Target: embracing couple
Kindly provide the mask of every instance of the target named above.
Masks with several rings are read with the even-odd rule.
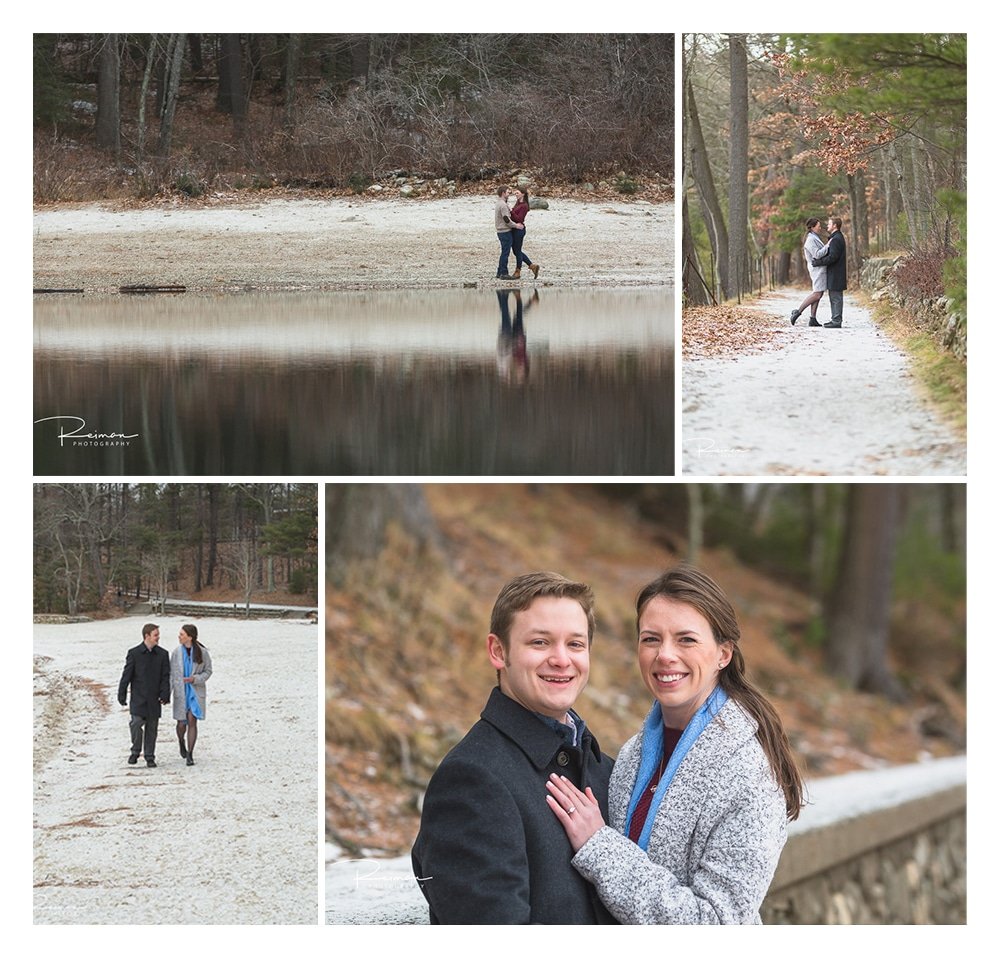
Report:
[[[828,219],[827,228],[829,239],[825,244],[820,236],[821,228],[819,219],[814,217],[806,221],[807,233],[804,240],[803,251],[812,284],[812,291],[797,309],[793,309],[790,315],[791,324],[795,325],[797,318],[810,308],[809,326],[823,326],[827,328],[841,328],[843,313],[843,293],[847,285],[846,245],[842,232],[842,219],[832,217]],[[821,325],[817,319],[817,308],[824,292],[829,292],[831,320]]]
[[[592,590],[549,571],[522,575],[505,584],[494,604],[486,650],[498,681],[478,722],[442,761],[426,789],[419,832],[412,851],[413,871],[429,904],[431,924],[755,924],[786,838],[786,821],[798,817],[803,787],[775,708],[746,679],[736,612],[714,580],[689,566],[679,566],[646,585],[636,599],[638,669],[653,701],[645,722],[612,762],[574,706],[588,679],[595,622]]]
[[[523,252],[523,244],[526,233],[525,220],[530,208],[527,188],[514,190],[515,203],[512,208],[509,201],[510,191],[509,187],[501,186],[497,190],[497,198],[495,206],[495,225],[500,246],[500,255],[496,275],[496,279],[513,280],[520,279],[522,266],[527,266],[531,271],[536,279],[540,268]],[[509,258],[512,250],[515,256],[515,273],[509,274]]]

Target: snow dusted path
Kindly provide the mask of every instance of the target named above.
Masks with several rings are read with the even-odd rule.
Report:
[[[317,626],[303,623],[212,618],[198,625],[214,664],[192,768],[180,757],[169,705],[160,721],[155,768],[125,764],[129,749],[128,710],[117,705],[117,687],[127,649],[141,641],[141,618],[68,625],[34,626],[34,920],[36,924],[315,924],[318,918],[317,675]],[[161,617],[161,646],[171,652],[182,620]]]
[[[777,325],[773,349],[724,357],[686,359],[683,368],[682,458],[684,475],[832,475],[963,476],[967,470],[965,442],[937,413],[923,396],[905,354],[875,325],[867,310],[845,294],[844,325],[841,329],[807,327],[808,315],[792,327],[787,317],[805,294],[788,289],[751,305],[762,312],[762,321]],[[820,323],[829,319],[828,300],[821,301],[819,312]]]

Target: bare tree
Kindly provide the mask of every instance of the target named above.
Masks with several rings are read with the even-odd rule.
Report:
[[[228,550],[224,565],[243,595],[245,617],[249,618],[251,597],[259,583],[258,565],[256,543],[251,538],[242,537]]]
[[[170,582],[174,574],[177,560],[176,548],[166,535],[158,535],[154,541],[143,550],[141,560],[142,571],[149,581],[152,592],[160,601],[162,610],[162,602],[167,598]]]
[[[688,77],[686,88],[687,151],[691,173],[698,190],[703,219],[707,227],[714,257],[719,271],[720,286],[724,296],[728,295],[729,281],[729,241],[727,228],[720,205],[701,127],[692,83]]]
[[[174,118],[179,91],[185,46],[186,34],[171,34],[168,42],[166,58],[166,69],[164,83],[165,94],[160,123],[160,132],[156,155],[165,160],[169,154]]]

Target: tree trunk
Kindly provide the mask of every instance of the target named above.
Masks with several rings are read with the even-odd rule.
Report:
[[[740,296],[748,287],[747,268],[748,173],[749,138],[748,121],[748,73],[745,35],[736,34],[729,37],[730,84],[730,138],[728,244],[728,263],[729,285],[727,297]]]
[[[239,34],[222,34],[219,62],[219,87],[217,99],[217,108],[232,117],[234,130],[237,136],[242,136],[246,117],[246,105],[242,71],[242,48]]]
[[[295,98],[301,46],[301,34],[289,34],[286,51],[284,77],[284,123],[287,130],[294,130],[295,120]]]
[[[720,287],[724,295],[729,286],[728,257],[728,234],[711,171],[697,110],[692,85],[689,78],[686,86],[687,102],[688,155],[690,159],[690,171],[698,189],[701,205],[715,260],[718,265]]]
[[[99,148],[111,150],[117,163],[121,158],[120,120],[120,43],[118,34],[106,34],[103,38],[99,58],[97,94],[96,141]]]
[[[219,507],[217,488],[213,483],[208,486],[209,511],[208,526],[209,535],[207,569],[205,583],[209,586],[214,584],[214,578],[218,557],[218,541]]]
[[[200,74],[204,69],[201,34],[194,33],[188,35],[188,44],[191,68],[194,74]]]
[[[137,131],[137,164],[141,164],[144,156],[146,125],[146,105],[151,77],[156,59],[157,35],[151,33],[148,47],[145,66],[139,95]]]
[[[709,293],[707,289],[707,283],[702,272],[694,243],[689,219],[687,193],[684,191],[682,199],[682,248],[683,264],[682,269],[684,301],[686,305],[706,305],[709,301]]]
[[[913,245],[919,237],[916,213],[912,200],[912,195],[905,181],[905,174],[898,148],[898,139],[893,139],[889,145],[888,152],[894,172],[900,198],[907,222],[908,234],[908,243]]]
[[[704,504],[702,492],[702,485],[698,483],[686,483],[688,499],[688,540],[687,561],[692,564],[697,564],[700,560],[700,555],[704,538]]]
[[[850,688],[879,693],[898,699],[902,697],[902,689],[889,670],[887,662],[893,571],[902,500],[902,488],[895,484],[856,484],[849,487],[846,533],[836,582],[827,607],[828,632],[825,652],[827,667],[832,674],[843,679]]]
[[[158,157],[164,160],[168,158],[174,118],[179,91],[186,36],[185,34],[175,34],[169,37],[164,87],[165,93],[157,152]]]
[[[326,549],[328,578],[335,584],[343,584],[350,566],[355,562],[376,558],[383,549],[390,524],[395,523],[421,546],[440,545],[440,532],[427,504],[422,488],[415,484],[328,484],[327,489],[327,530]]]

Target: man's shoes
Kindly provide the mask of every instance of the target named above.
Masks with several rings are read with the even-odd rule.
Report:
[[[185,744],[181,741],[179,744],[180,756],[183,758],[187,758],[188,754]]]
[[[838,320],[833,320],[822,325],[826,328],[842,328],[842,321]]]
[[[147,767],[153,768],[157,767],[155,760],[152,758],[147,758],[146,763]]]
[[[538,264],[532,264],[528,266],[532,272],[533,278],[537,279],[539,268]]]
[[[128,764],[133,765],[137,764],[138,756],[130,754],[128,758]]]
[[[818,321],[815,316],[811,316],[808,325],[811,327],[818,327],[822,325]]]
[[[796,308],[791,311],[790,318],[791,325],[795,325],[797,319],[802,312]]]
[[[188,754],[186,759],[186,763],[188,766],[192,766],[195,764],[193,758],[192,754]]]
[[[497,274],[496,278],[502,280],[509,280],[513,278],[510,275],[505,273],[506,274]]]

